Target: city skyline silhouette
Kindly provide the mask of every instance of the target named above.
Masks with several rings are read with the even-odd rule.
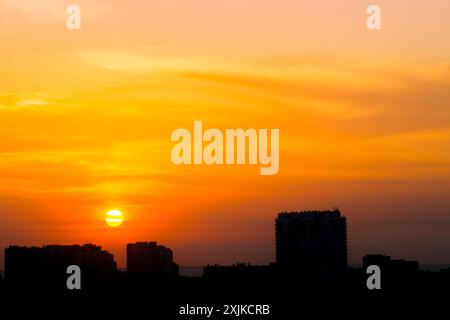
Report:
[[[423,266],[427,269],[437,271],[440,265],[443,269],[446,266],[450,266],[450,258],[446,261],[440,261],[440,263],[424,263],[418,260],[417,261]],[[348,265],[358,266],[362,265],[362,260],[363,256],[369,253],[367,251],[362,255],[357,258],[359,259],[347,260]],[[396,256],[400,256],[402,255],[394,254],[390,253],[388,249],[380,249],[378,250],[371,250],[370,252],[376,254],[386,254]],[[256,264],[242,257],[236,259],[232,258],[228,265],[241,262],[245,263],[249,263]],[[276,246],[273,250],[266,250],[266,252],[273,252],[273,259],[268,260],[264,263],[259,263],[259,265],[269,264],[276,260]],[[180,267],[185,268],[201,268],[202,264],[181,264]],[[53,242],[46,243],[36,243],[30,246],[33,247],[41,245],[47,246],[56,245],[59,243]],[[209,259],[204,265],[215,264],[223,264],[223,263]],[[6,247],[2,249],[4,250],[10,246],[19,246],[26,247],[26,245],[18,243],[11,243]],[[119,269],[126,270],[126,263],[121,265],[117,264],[117,259],[115,260]],[[341,211],[336,208],[332,210],[325,210],[324,212],[331,212],[335,211],[339,212]],[[144,241],[150,241],[147,239],[142,239],[138,240],[135,240],[135,242]],[[310,213],[318,212],[322,212],[322,211],[301,211],[299,212],[312,212]],[[3,259],[0,259],[0,267],[3,265]],[[122,251],[126,251],[125,246],[122,246]],[[4,268],[0,268],[0,271],[4,273]],[[349,250],[348,256],[352,255],[351,254],[351,250]],[[87,241],[86,244],[91,244],[91,241]],[[73,245],[71,244],[58,244],[61,245]]]
[[[398,302],[400,297],[406,301],[423,303],[426,298],[435,299],[450,286],[450,267],[437,272],[421,271],[417,261],[408,261],[377,253],[369,253],[363,257],[361,267],[347,266],[347,220],[337,208],[325,211],[282,212],[278,214],[274,225],[276,256],[276,261],[266,265],[254,265],[243,263],[228,265],[213,264],[204,266],[201,275],[190,276],[182,275],[171,249],[154,241],[127,243],[127,270],[118,270],[113,255],[94,244],[74,245],[51,245],[40,247],[28,247],[10,246],[5,251],[7,266],[5,277],[0,278],[0,293],[24,301],[28,299],[58,302],[63,306],[77,304],[82,310],[94,300],[97,306],[107,305],[115,301],[126,307],[128,316],[133,313],[162,316],[166,319],[177,319],[188,310],[204,310],[205,306],[219,318],[230,308],[237,310],[238,306],[226,304],[239,302],[245,316],[246,307],[270,310],[270,319],[279,320],[306,312],[333,314],[349,301],[368,308],[377,305],[377,311],[392,310],[394,301]],[[74,265],[80,268],[78,288],[69,289],[67,268]],[[370,274],[366,271],[375,266],[380,269],[379,287],[374,289],[368,285]],[[103,315],[114,310],[102,310]],[[329,307],[322,310],[324,302]],[[297,306],[301,300],[301,311]]]
[[[303,278],[336,281],[347,277],[349,270],[360,268],[349,267],[347,259],[347,221],[338,208],[332,210],[322,211],[281,212],[277,215],[275,227],[275,240],[276,260],[266,265],[252,265],[240,262],[226,266],[215,264],[209,264],[203,267],[203,277],[208,279],[225,276],[251,277],[260,274],[272,276],[280,272]],[[38,273],[40,281],[53,282],[53,277],[61,280],[66,276],[65,269],[70,265],[79,265],[90,280],[95,282],[96,278],[110,280],[120,273],[113,255],[94,244],[82,245],[48,245],[41,247],[30,247],[11,245],[5,249],[5,279],[7,283],[19,283],[26,284],[33,283]],[[125,273],[130,277],[160,279],[180,277],[180,266],[176,264],[172,250],[154,241],[127,243],[127,267]],[[394,260],[389,256],[378,253],[368,253],[362,259],[362,271],[372,264],[380,266],[387,274],[391,273],[400,277],[404,274],[416,276],[419,272],[419,265],[417,261]],[[441,272],[450,272],[448,269]]]

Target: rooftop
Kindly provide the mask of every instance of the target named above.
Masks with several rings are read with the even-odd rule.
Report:
[[[278,214],[278,218],[288,218],[303,217],[307,216],[308,217],[318,216],[318,215],[322,216],[331,217],[341,217],[341,213],[339,209],[335,208],[331,210],[307,210],[303,211],[287,212],[282,212]]]

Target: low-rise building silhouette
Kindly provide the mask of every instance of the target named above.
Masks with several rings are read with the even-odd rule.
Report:
[[[5,279],[9,282],[20,283],[33,283],[40,282],[48,284],[56,282],[62,285],[66,285],[64,280],[67,276],[67,267],[71,265],[76,265],[80,267],[82,274],[82,280],[86,281],[91,280],[95,281],[103,279],[113,275],[117,270],[116,262],[114,260],[113,255],[101,249],[101,247],[91,244],[83,245],[50,245],[42,247],[34,247],[10,246],[5,249]]]
[[[374,265],[380,267],[381,287],[385,289],[395,288],[398,289],[407,290],[407,288],[412,289],[416,286],[420,287],[429,282],[431,283],[436,280],[434,274],[427,272],[419,272],[419,263],[416,261],[399,260],[393,259],[389,256],[380,254],[371,254],[363,257],[363,270],[367,270],[369,266]],[[442,274],[438,277],[443,279]]]
[[[207,279],[226,279],[224,280],[233,279],[255,279],[266,280],[270,277],[274,276],[276,270],[273,265],[266,265],[262,266],[252,265],[245,263],[238,263],[230,266],[214,265],[208,265],[204,267],[203,277]]]
[[[333,277],[345,273],[347,268],[347,235],[346,218],[342,216],[338,209],[324,211],[308,211],[285,213],[280,213],[276,221],[276,254],[277,264],[280,268],[289,270],[296,273],[306,275],[316,275],[324,277],[328,276]]]
[[[158,245],[157,242],[138,242],[127,244],[127,273],[134,276],[139,276],[159,278],[170,277],[174,277],[179,275],[179,269],[178,265],[174,263],[172,250],[161,245]]]
[[[391,274],[398,274],[407,275],[413,273],[419,272],[419,263],[416,261],[410,261],[397,259],[393,259],[389,256],[380,254],[370,254],[372,255],[367,255],[363,257],[363,268],[366,270],[368,266],[373,265],[377,265],[383,272]]]

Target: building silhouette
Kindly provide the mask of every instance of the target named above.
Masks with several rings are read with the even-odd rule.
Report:
[[[203,277],[206,279],[216,279],[221,278],[226,280],[233,279],[259,279],[263,281],[267,280],[269,278],[274,276],[276,270],[273,265],[265,265],[261,266],[255,265],[251,265],[247,263],[237,263],[230,266],[214,265],[208,265],[203,268]]]
[[[280,213],[276,221],[276,258],[278,267],[282,269],[286,269],[294,273],[304,275],[315,275],[326,278],[329,277],[335,277],[344,273],[347,268],[347,237],[346,218],[342,216],[338,209],[324,211],[308,211],[285,213]]]
[[[389,256],[380,254],[370,254],[372,255],[367,255],[363,257],[363,269],[367,269],[368,266],[372,265],[376,265],[384,272],[390,274],[411,274],[415,273],[419,271],[419,263],[416,261],[410,261],[397,259],[393,259]]]
[[[24,293],[28,290],[59,295],[67,293],[72,297],[82,297],[86,289],[90,292],[101,292],[103,297],[112,294],[115,298],[119,295],[135,294],[134,298],[146,300],[144,304],[159,299],[169,302],[186,301],[186,297],[199,296],[204,301],[212,297],[227,299],[231,296],[244,298],[253,297],[259,301],[271,299],[284,301],[288,298],[293,300],[289,305],[297,306],[299,295],[291,295],[286,286],[302,289],[297,292],[313,296],[321,295],[325,292],[341,294],[350,293],[356,297],[364,296],[368,291],[367,282],[369,275],[366,270],[369,265],[378,265],[381,270],[381,288],[390,292],[411,292],[448,290],[450,286],[450,269],[439,272],[420,271],[416,261],[396,260],[388,256],[379,254],[363,256],[363,268],[355,267],[347,268],[347,239],[346,220],[338,209],[324,211],[308,211],[285,213],[279,213],[276,222],[276,262],[268,265],[253,265],[242,263],[227,266],[215,265],[206,265],[202,277],[179,276],[179,267],[173,260],[172,250],[155,242],[139,242],[127,244],[127,272],[118,271],[112,255],[98,246],[90,244],[80,245],[52,245],[41,247],[11,246],[5,249],[5,276],[3,282],[0,276],[0,292]],[[66,283],[68,278],[67,269],[69,265],[78,265],[81,270],[82,291],[68,290]],[[133,299],[133,305],[142,305],[138,303]],[[319,307],[324,307],[321,301]]]
[[[138,242],[127,244],[127,273],[134,276],[157,278],[162,278],[175,277],[179,275],[179,266],[173,262],[173,253],[171,249],[157,244],[157,242]]]
[[[396,289],[400,288],[404,290],[412,289],[416,286],[421,288],[427,282],[432,283],[436,280],[433,275],[425,273],[420,274],[419,267],[419,263],[416,261],[410,261],[397,259],[393,259],[389,256],[380,254],[371,254],[363,257],[363,270],[367,270],[368,266],[375,265],[380,268],[381,276],[381,287],[385,289]],[[442,273],[439,280],[443,280]]]
[[[5,280],[12,283],[22,283],[26,284],[40,282],[47,284],[57,283],[66,285],[64,280],[67,276],[67,267],[71,265],[75,265],[79,266],[83,274],[82,279],[86,284],[90,281],[99,281],[112,276],[117,270],[116,262],[114,260],[113,255],[101,249],[101,247],[91,244],[86,244],[82,245],[50,245],[42,247],[34,247],[10,246],[5,249]]]

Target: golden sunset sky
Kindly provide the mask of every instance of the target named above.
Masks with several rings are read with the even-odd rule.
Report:
[[[182,265],[237,262],[266,263],[274,260],[274,220],[279,211],[340,208],[348,219],[349,241],[349,262],[360,262],[362,254],[378,252],[428,263],[448,263],[450,259],[450,6],[449,0],[375,1],[382,9],[382,31],[369,31],[366,27],[368,1],[257,0],[163,0],[141,1],[85,0],[64,1],[58,0],[0,0],[0,250],[11,244],[26,245],[96,243],[113,253],[120,266],[125,266],[125,243],[156,240],[174,249],[176,261]],[[259,166],[175,166],[171,161],[171,132],[179,127],[192,130],[193,120],[202,120],[204,128],[280,128],[280,172],[274,176],[259,176]],[[81,6],[81,30],[71,31],[66,28],[67,6],[73,3]],[[108,228],[102,219],[109,209],[121,209],[126,219],[121,228]]]

